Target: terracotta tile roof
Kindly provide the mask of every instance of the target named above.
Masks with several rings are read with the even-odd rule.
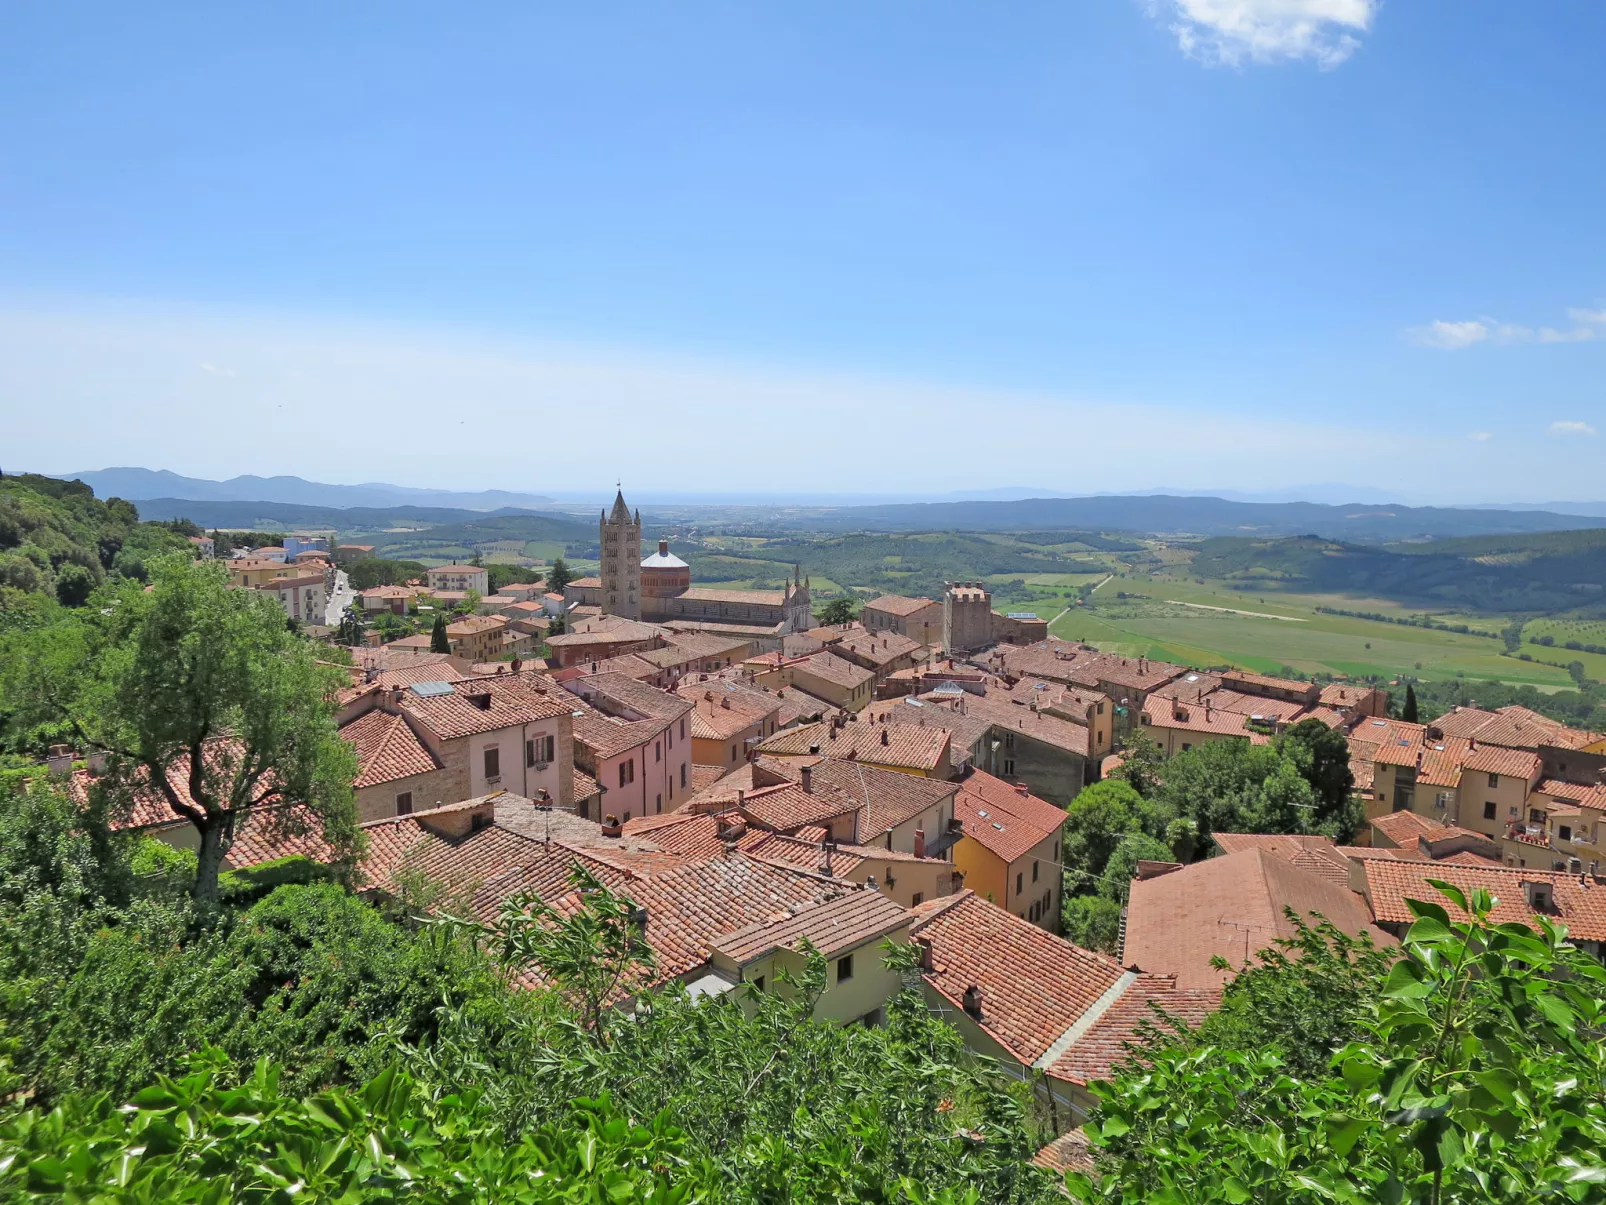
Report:
[[[1172,976],[1140,975],[1048,1069],[1050,1075],[1079,1085],[1109,1079],[1117,1065],[1129,1060],[1141,1042],[1140,1031],[1145,1023],[1162,1024],[1160,1009],[1194,1029],[1221,1004],[1221,993],[1214,989],[1178,989]]]
[[[1141,691],[1151,690],[1187,672],[1185,667],[1143,658],[1130,658],[1102,652],[1076,661],[1071,668],[1071,681],[1095,687],[1104,681],[1119,687]]]
[[[466,676],[457,670],[443,653],[427,657],[421,656],[414,659],[420,664],[400,664],[395,668],[379,671],[374,680],[374,684],[387,687],[398,686],[410,686],[423,682],[454,682],[462,680]]]
[[[836,655],[828,649],[799,660],[793,666],[793,673],[800,673],[850,689],[866,685],[875,679],[872,671]]]
[[[1217,953],[1235,967],[1294,930],[1282,912],[1286,905],[1302,916],[1318,911],[1346,933],[1369,931],[1378,944],[1392,944],[1394,939],[1374,929],[1366,904],[1353,892],[1261,849],[1254,848],[1200,862],[1155,878],[1134,881],[1131,885],[1123,960],[1147,971],[1177,975],[1178,987],[1207,989],[1221,987],[1233,972],[1217,972],[1209,963]]]
[[[1312,694],[1319,699],[1320,691],[1316,684],[1237,670],[1228,669],[1220,674],[1223,684],[1230,688],[1247,687],[1301,694]]]
[[[1110,957],[1084,950],[994,905],[968,889],[915,907],[916,919],[911,938],[930,940],[932,969],[922,972],[927,984],[957,1010],[963,1010],[966,989],[977,986],[982,993],[980,1026],[1021,1064],[1030,1066],[1123,979],[1124,969]]]
[[[707,962],[712,942],[726,933],[822,902],[858,888],[754,860],[738,852],[642,880],[631,885],[628,895],[648,911],[646,939],[657,957],[656,979],[660,981],[683,974]]]
[[[1405,902],[1408,898],[1436,903],[1453,912],[1459,910],[1428,883],[1429,878],[1445,881],[1468,893],[1476,887],[1483,887],[1499,901],[1490,918],[1495,923],[1515,922],[1534,927],[1536,913],[1528,905],[1525,883],[1544,883],[1554,897],[1554,910],[1541,914],[1567,925],[1571,938],[1589,941],[1606,941],[1606,886],[1586,876],[1511,867],[1469,866],[1442,861],[1433,863],[1398,860],[1369,860],[1363,863],[1370,903],[1378,922],[1409,924],[1415,919]]]
[[[575,699],[576,709],[584,712],[573,717],[573,732],[575,741],[590,751],[594,757],[602,759],[612,758],[643,745],[652,740],[669,726],[670,721],[654,720],[627,721],[608,716],[582,705],[582,701]]]
[[[1469,743],[1463,740],[1447,737],[1422,747],[1422,760],[1417,769],[1416,781],[1420,785],[1440,787],[1455,787],[1459,785],[1462,766],[1469,751]]]
[[[596,664],[595,674],[618,674],[639,681],[648,681],[658,676],[663,671],[661,667],[645,659],[642,654],[633,652],[607,658],[595,663],[588,663],[574,667],[582,671],[574,677],[588,677],[594,675],[590,665]]]
[[[1260,849],[1299,868],[1338,885],[1348,887],[1348,859],[1335,846],[1331,838],[1313,835],[1251,834],[1218,834],[1212,836],[1225,855],[1248,849]]]
[[[1342,710],[1352,708],[1373,692],[1373,688],[1335,682],[1326,685],[1322,688],[1319,698],[1323,705]]]
[[[573,797],[576,803],[591,798],[600,794],[602,789],[599,783],[589,775],[578,769],[572,769]]]
[[[1585,806],[1606,811],[1606,785],[1598,784],[1585,785],[1554,779],[1542,779],[1535,789],[1539,793]]]
[[[694,763],[691,768],[691,789],[694,795],[700,793],[720,780],[726,775],[729,767],[703,765]]]
[[[957,793],[957,784],[844,760],[823,759],[812,767],[811,775],[814,793],[831,794],[859,807],[858,838],[861,843],[870,843],[885,833]],[[801,776],[801,766],[789,766],[781,771],[789,776]]]
[[[1571,749],[1580,749],[1601,739],[1601,734],[1571,728],[1530,709],[1512,705],[1494,711],[1459,707],[1436,718],[1432,724],[1448,735],[1476,738],[1480,744],[1493,744],[1511,748],[1536,749],[1542,745]]]
[[[843,637],[832,647],[849,655],[854,659],[878,668],[904,657],[911,656],[926,646],[918,641],[893,631],[875,632],[855,632]]]
[[[1456,836],[1481,836],[1471,830],[1444,823],[1408,810],[1402,810],[1373,818],[1369,822],[1370,826],[1384,835],[1397,846],[1406,849],[1415,850],[1421,837],[1438,840]]]
[[[1063,829],[1068,816],[1064,810],[980,770],[971,773],[961,784],[955,799],[955,815],[961,822],[965,836],[978,842],[1007,864],[1013,863],[1037,845]]]
[[[579,588],[593,588],[600,589],[602,584],[600,577],[592,576],[585,577],[572,580],[568,585]]]
[[[530,675],[510,675],[464,679],[452,684],[452,693],[424,698],[410,688],[401,706],[442,740],[449,740],[556,717],[572,709],[573,699],[560,690],[532,681]],[[484,700],[485,706],[477,704],[474,699]]]
[[[1285,723],[1293,722],[1307,713],[1308,705],[1302,702],[1291,701],[1248,694],[1232,689],[1220,689],[1210,694],[1208,698],[1213,708],[1241,713],[1246,716],[1259,716]]]
[[[1238,712],[1224,711],[1194,703],[1185,703],[1177,700],[1152,698],[1145,701],[1141,714],[1141,723],[1155,728],[1249,737],[1255,735],[1249,727],[1249,716]]]
[[[987,717],[960,713],[951,701],[928,698],[916,700],[906,698],[873,702],[861,713],[861,719],[887,720],[898,725],[939,728],[950,734],[950,758],[974,749],[977,744],[993,727],[993,721]]]
[[[742,967],[780,950],[796,950],[808,941],[826,958],[834,958],[910,925],[913,914],[876,890],[862,889],[779,918],[760,921],[721,935],[709,943],[711,948]]]
[[[692,705],[692,735],[701,739],[725,740],[764,720],[779,709],[771,698],[769,708],[762,708],[749,694],[740,696],[706,686],[693,687],[683,684],[678,692],[681,698]]]
[[[763,827],[782,832],[793,832],[805,826],[817,824],[849,815],[857,816],[860,808],[856,801],[841,792],[804,791],[800,785],[763,786],[747,794],[739,809],[745,817]]]
[[[864,609],[878,611],[886,614],[906,617],[926,608],[940,605],[934,600],[922,597],[911,597],[892,595],[883,595],[865,604]]]
[[[1484,745],[1480,739],[1477,749],[1468,752],[1463,763],[1465,769],[1531,779],[1539,774],[1542,763],[1536,754],[1525,750]]]
[[[784,591],[743,590],[727,590],[709,587],[694,586],[679,593],[677,597],[693,601],[753,605],[762,605],[779,607],[784,604],[786,596]]]
[[[924,706],[942,706],[963,717],[986,722],[990,729],[1007,729],[1083,757],[1088,756],[1089,734],[1086,726],[1015,703],[1007,694],[976,696],[966,693],[949,700],[928,692],[917,700]]]
[[[403,716],[374,709],[340,727],[340,735],[354,746],[359,766],[355,787],[361,789],[441,769],[442,765],[413,731]]]
[[[565,689],[607,712],[617,715],[621,712],[634,713],[619,717],[632,720],[642,718],[667,721],[679,718],[691,710],[690,704],[679,696],[622,674],[608,673],[591,675],[566,684]]]
[[[506,626],[507,620],[505,616],[497,615],[475,615],[465,617],[447,625],[446,632],[449,637],[458,638],[493,630],[500,630]]]
[[[950,738],[946,729],[905,724],[881,724],[856,720],[837,727],[828,722],[802,725],[775,733],[757,746],[760,752],[779,756],[809,754],[818,746],[818,754],[828,758],[864,761],[879,765],[903,767],[930,772],[939,769],[947,760]]]
[[[1032,1163],[1047,1170],[1061,1172],[1068,1171],[1091,1172],[1096,1168],[1086,1132],[1079,1127],[1068,1131],[1044,1146],[1032,1157]]]

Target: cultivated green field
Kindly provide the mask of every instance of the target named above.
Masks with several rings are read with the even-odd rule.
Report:
[[[1093,608],[1076,607],[1051,626],[1054,636],[1084,640],[1114,651],[1203,666],[1229,664],[1258,672],[1277,673],[1284,665],[1303,671],[1389,678],[1401,674],[1426,678],[1486,678],[1546,688],[1571,688],[1572,682],[1565,669],[1502,655],[1504,644],[1496,639],[1317,613],[1318,605],[1404,616],[1414,612],[1383,600],[1267,591],[1257,594],[1228,588],[1222,583],[1120,575],[1096,593]],[[1434,618],[1497,632],[1503,621],[1491,616],[1470,617],[1445,614]],[[1556,661],[1590,657],[1553,648],[1524,648],[1533,655]],[[1119,593],[1146,597],[1118,599]]]

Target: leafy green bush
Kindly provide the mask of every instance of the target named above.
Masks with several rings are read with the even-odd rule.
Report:
[[[1358,1032],[1319,1069],[1304,1073],[1277,1049],[1191,1044],[1170,1048],[1095,1089],[1101,1104],[1090,1132],[1098,1157],[1098,1174],[1067,1177],[1076,1201],[1379,1202],[1485,1203],[1606,1200],[1606,967],[1565,941],[1565,928],[1541,917],[1537,931],[1519,924],[1490,924],[1491,897],[1440,883],[1436,886],[1465,919],[1454,920],[1440,903],[1411,901],[1417,920],[1404,939],[1404,955],[1359,1009]]]

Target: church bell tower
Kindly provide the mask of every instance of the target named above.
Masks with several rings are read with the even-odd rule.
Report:
[[[617,493],[611,513],[602,515],[600,522],[602,613],[637,620],[641,619],[641,538],[642,528],[639,511],[633,514],[623,499],[622,490]]]

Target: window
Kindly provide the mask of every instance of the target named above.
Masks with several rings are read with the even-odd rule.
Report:
[[[1039,863],[1034,859],[1032,866],[1032,881],[1037,883],[1039,876]]]
[[[618,770],[619,786],[623,787],[634,781],[634,763],[633,758],[624,762],[620,763]]]
[[[526,765],[532,767],[542,763],[551,763],[554,759],[554,741],[552,736],[543,736],[526,741]]]
[[[1543,811],[1539,809],[1531,808],[1528,814],[1529,821],[1535,823],[1541,823],[1544,819],[1544,815]]]
[[[662,742],[655,742],[654,751],[655,749],[655,763],[661,761],[662,749]]]
[[[1028,919],[1035,924],[1038,919],[1038,904],[1034,901],[1029,908]]]
[[[762,993],[765,989],[765,976],[759,975],[753,981],[753,986],[756,991]]]
[[[682,740],[685,740],[686,730],[686,723],[684,717],[680,723],[680,735]]]
[[[1021,893],[1024,887],[1023,874],[1021,873],[1017,873],[1017,877],[1016,890],[1017,894]]]
[[[687,784],[687,765],[683,761],[680,766],[680,784],[683,789]]]
[[[1488,775],[1490,788],[1497,788],[1499,785],[1499,774],[1491,773]]]
[[[1181,747],[1182,751],[1185,752],[1190,751],[1192,747],[1191,743],[1184,742]]]
[[[1483,810],[1483,819],[1491,821],[1496,820],[1496,805],[1494,801],[1486,801]]]
[[[663,797],[661,793],[656,795],[655,812],[661,815],[662,809]]]
[[[396,814],[402,815],[411,813],[413,809],[412,794],[410,791],[398,793],[395,800],[396,806]]]
[[[853,975],[853,958],[851,954],[837,959],[836,970],[836,980],[839,984],[851,979]]]
[[[499,756],[499,747],[492,746],[485,749],[483,753],[485,779],[489,780],[498,778],[500,773]]]
[[[666,729],[666,737],[669,749],[673,749],[674,731],[673,727]]]
[[[912,906],[919,906],[923,901],[923,892],[915,892],[912,896]]]
[[[1003,772],[1006,777],[1012,777],[1015,773],[1015,763],[1013,759],[1005,759]]]
[[[1572,833],[1571,826],[1567,825],[1561,825],[1558,829],[1558,835],[1560,840],[1565,841],[1572,841]]]

